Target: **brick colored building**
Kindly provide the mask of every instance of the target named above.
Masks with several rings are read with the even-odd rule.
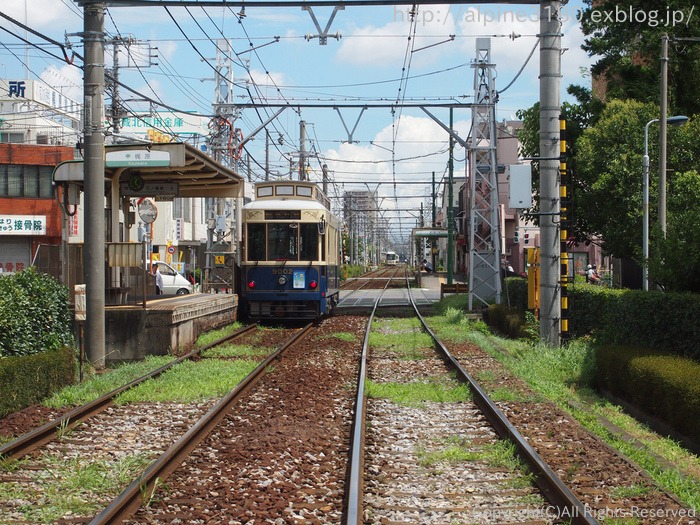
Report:
[[[0,143],[0,269],[5,272],[13,272],[29,267],[40,245],[60,247],[62,238],[62,213],[55,194],[57,189],[52,182],[53,170],[57,164],[74,158],[74,148],[64,146],[39,145]],[[51,266],[60,267],[60,261],[51,261]],[[47,249],[46,253],[59,254],[58,249],[53,252]]]

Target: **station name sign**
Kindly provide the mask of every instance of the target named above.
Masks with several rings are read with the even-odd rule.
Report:
[[[145,149],[143,150],[133,150],[111,151],[106,153],[105,167],[166,167],[170,166],[170,153],[166,151],[150,150]]]

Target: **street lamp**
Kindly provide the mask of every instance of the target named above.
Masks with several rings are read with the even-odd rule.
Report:
[[[648,273],[649,241],[649,166],[648,143],[648,130],[650,125],[661,120],[659,119],[652,119],[645,125],[644,142],[643,173],[644,173],[643,186],[643,290],[647,292],[649,288]],[[666,119],[667,124],[676,126],[680,126],[684,124],[688,121],[688,116],[673,116]]]

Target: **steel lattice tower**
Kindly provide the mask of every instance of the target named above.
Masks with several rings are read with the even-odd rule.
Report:
[[[476,60],[472,66],[474,70],[474,84],[475,94],[472,109],[472,133],[469,151],[469,162],[471,170],[469,205],[470,218],[469,239],[469,278],[468,310],[474,310],[474,300],[486,305],[492,302],[501,303],[500,254],[500,231],[497,174],[496,147],[497,140],[495,114],[496,94],[494,79],[495,65],[490,62],[490,38],[476,38]]]

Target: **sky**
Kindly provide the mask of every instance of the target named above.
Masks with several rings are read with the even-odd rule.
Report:
[[[472,102],[476,37],[490,37],[496,89],[501,91],[496,110],[497,121],[515,119],[517,110],[531,107],[539,98],[539,48],[534,50],[539,30],[539,6],[496,4],[480,5],[446,4],[419,7],[412,24],[408,6],[352,7],[337,12],[329,28],[327,45],[319,45],[318,31],[309,13],[298,7],[262,8],[248,6],[243,17],[239,17],[240,8],[108,7],[104,24],[108,37],[133,38],[130,55],[120,53],[119,62],[133,67],[120,68],[120,81],[146,96],[179,110],[213,114],[216,39],[229,38],[233,49],[234,102],[251,102],[251,96],[278,104],[354,104],[391,103]],[[447,175],[448,134],[419,108],[393,109],[325,108],[288,108],[268,126],[272,141],[270,157],[271,172],[283,176],[289,173],[289,157],[299,151],[300,120],[305,121],[311,180],[320,180],[322,163],[328,165],[333,183],[329,192],[337,210],[344,190],[377,190],[384,214],[401,236],[415,226],[421,203],[427,206],[433,171],[438,181]],[[0,75],[7,79],[42,78],[76,100],[82,100],[82,70],[27,45],[15,35],[41,45],[56,56],[63,54],[57,46],[44,45],[41,39],[0,17],[0,26],[12,32],[0,31]],[[77,53],[84,54],[79,33],[84,29],[82,8],[70,0],[5,0],[0,12],[59,42],[69,41]],[[590,88],[590,67],[593,61],[580,47],[583,41],[578,18],[582,3],[578,0],[563,7],[561,98],[567,100],[566,87],[576,83]],[[245,138],[273,115],[276,109],[242,109],[235,123]],[[260,133],[246,144],[254,181],[263,178],[265,159],[265,133]],[[462,138],[467,138],[472,113],[467,108],[454,110],[454,127]],[[311,9],[323,31],[334,9],[316,6]],[[455,177],[464,175],[465,149],[455,148]],[[429,111],[447,124],[448,110],[437,108]],[[145,104],[128,100],[127,107],[135,112],[145,110]],[[109,48],[105,61],[110,68],[112,57]],[[121,90],[123,98],[137,98],[132,94]],[[240,172],[247,177],[247,167]]]

